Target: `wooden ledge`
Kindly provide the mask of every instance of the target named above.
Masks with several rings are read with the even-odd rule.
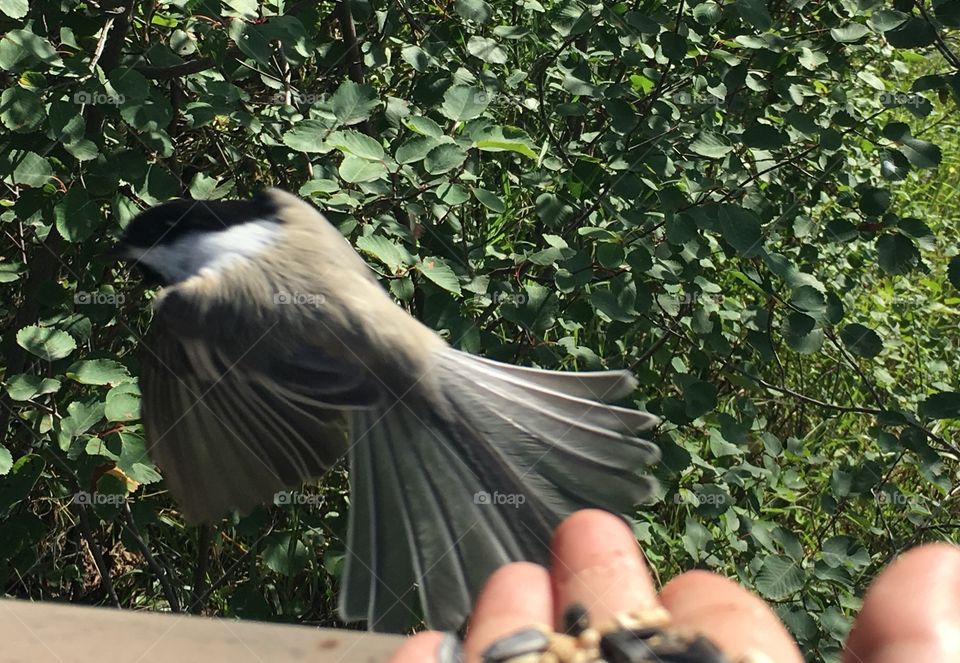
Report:
[[[399,636],[351,631],[163,613],[140,612],[54,603],[0,599],[0,663],[19,661],[33,663],[101,663],[105,661],[197,663],[282,663],[308,661],[315,663],[384,663],[404,639]]]

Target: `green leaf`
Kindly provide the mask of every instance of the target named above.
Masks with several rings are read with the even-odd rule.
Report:
[[[534,334],[542,334],[555,323],[558,306],[557,297],[553,290],[536,283],[524,284],[524,296],[509,300],[501,305],[500,309],[505,319]]]
[[[592,287],[590,295],[590,303],[599,312],[606,316],[611,320],[619,322],[630,323],[636,319],[636,312],[628,310],[608,285]],[[560,251],[553,251],[553,253],[559,257]]]
[[[545,192],[536,197],[535,203],[535,208],[537,215],[542,222],[549,227],[553,227],[564,224],[572,218],[574,211],[572,207],[554,193]]]
[[[76,243],[82,242],[90,237],[103,220],[98,203],[91,200],[85,190],[77,184],[69,190],[66,195],[54,208],[54,215],[57,229],[63,238],[69,242]]]
[[[0,98],[0,122],[9,129],[18,132],[27,132],[37,127],[44,119],[46,115],[41,97],[36,93],[18,86],[4,90]]]
[[[960,290],[960,254],[951,258],[948,265],[948,279],[955,289]]]
[[[900,26],[909,19],[909,15],[897,10],[887,9],[878,9],[873,11],[868,23],[873,29],[879,32],[886,32]]]
[[[761,33],[770,29],[773,25],[773,20],[768,10],[766,0],[735,0],[734,5],[742,16],[745,22]]]
[[[231,11],[227,15],[238,16],[250,20],[254,20],[258,18],[258,2],[255,0],[222,0]]]
[[[0,445],[0,476],[5,476],[9,473],[13,466],[13,458],[11,452],[4,446]]]
[[[356,243],[358,249],[372,256],[387,266],[392,274],[396,274],[405,267],[413,263],[413,258],[405,248],[383,236],[371,235],[358,237]]]
[[[436,175],[444,173],[460,166],[466,159],[467,154],[457,143],[443,143],[431,149],[426,155],[424,161],[424,166],[428,173]]]
[[[734,248],[738,254],[744,257],[750,257],[758,254],[763,246],[762,226],[759,218],[753,211],[734,205],[727,205],[721,208],[719,215],[721,232],[724,240]]]
[[[477,200],[488,209],[496,213],[502,213],[505,209],[505,205],[503,201],[500,197],[493,193],[484,189],[478,188],[473,188],[472,191]]]
[[[16,281],[20,278],[23,268],[22,263],[17,262],[5,263],[0,261],[0,283],[8,283]]]
[[[882,351],[883,347],[882,339],[876,332],[861,324],[854,323],[846,326],[840,333],[840,338],[844,344],[852,353],[862,357],[869,358],[875,357]]]
[[[104,403],[94,399],[83,402],[79,401],[72,401],[67,407],[68,416],[62,419],[60,424],[62,437],[66,438],[67,447],[61,447],[65,449],[69,446],[69,440],[81,435],[87,431],[102,419],[104,415]]]
[[[159,482],[162,477],[157,471],[147,452],[146,441],[142,435],[123,431],[118,434],[121,440],[121,451],[116,465],[129,477],[142,484],[149,484]],[[130,385],[122,385],[126,388]]]
[[[830,30],[830,35],[836,41],[842,43],[851,43],[859,41],[869,33],[869,29],[864,25],[857,23],[849,23],[839,28],[834,28]]]
[[[524,132],[514,127],[493,126],[482,132],[475,140],[474,145],[482,151],[498,152],[503,151],[512,151],[535,160],[539,157],[532,148],[532,144],[528,135]]]
[[[338,169],[338,173],[343,180],[349,183],[359,183],[370,182],[385,178],[387,174],[387,170],[385,164],[379,161],[372,161],[352,155],[348,154],[343,159]]]
[[[940,392],[930,396],[920,403],[918,411],[921,417],[928,419],[960,419],[960,392]]]
[[[65,375],[78,383],[90,385],[115,385],[135,380],[130,375],[127,368],[122,364],[114,360],[104,359],[95,359],[91,360],[81,360],[71,365],[66,371]]]
[[[45,463],[39,455],[29,454],[20,457],[13,465],[5,480],[0,483],[0,514],[9,513],[10,509],[18,503],[28,498],[36,483],[44,471]]]
[[[458,122],[469,120],[480,116],[489,104],[489,96],[485,91],[469,86],[457,84],[452,86],[445,91],[440,111],[445,117]]]
[[[0,11],[1,11],[10,18],[19,19],[23,17],[27,14],[29,7],[27,0],[0,0]]]
[[[672,62],[679,62],[685,58],[687,54],[687,40],[683,37],[671,31],[666,31],[661,33],[658,37],[663,55]]]
[[[59,380],[34,375],[20,374],[9,378],[6,386],[8,394],[12,400],[21,401],[29,400],[41,395],[57,392],[61,385]]]
[[[826,305],[826,297],[821,291],[810,285],[802,285],[794,290],[791,296],[791,304],[803,311],[810,314],[815,317],[825,311]]]
[[[444,135],[443,129],[435,122],[429,118],[421,116],[408,116],[404,121],[407,126],[413,131],[424,136],[440,137]]]
[[[262,24],[247,23],[239,19],[231,19],[229,23],[228,34],[242,53],[268,69],[272,67],[271,59],[272,49],[269,37]]]
[[[41,327],[34,325],[30,325],[19,330],[16,336],[17,344],[32,354],[46,361],[54,361],[66,357],[76,349],[77,345],[75,339],[66,332],[47,327]]]
[[[895,48],[912,49],[924,48],[933,44],[937,36],[937,31],[928,21],[920,17],[911,17],[898,28],[885,32],[884,36],[887,42]]]
[[[105,403],[104,416],[109,422],[122,422],[139,420],[140,414],[140,393],[138,385],[132,381],[114,386],[107,394]]]
[[[686,415],[692,419],[695,419],[713,410],[717,404],[717,389],[715,385],[705,381],[696,380],[688,383],[683,388],[684,399],[686,406]]]
[[[721,158],[727,155],[733,148],[722,136],[709,132],[702,132],[690,145],[690,150],[696,154],[709,158]]]
[[[14,159],[15,165],[12,178],[13,183],[20,184],[30,187],[43,187],[53,175],[53,170],[50,164],[46,159],[31,151],[20,152]]]
[[[415,136],[397,148],[395,155],[396,161],[401,164],[414,163],[423,160],[429,151],[438,145],[440,142],[436,137],[430,136]]]
[[[786,556],[767,556],[763,561],[755,582],[755,587],[763,597],[773,600],[782,600],[793,596],[803,588],[807,577],[803,570],[797,562]]]
[[[829,62],[829,58],[823,53],[806,47],[802,47],[798,60],[803,67],[811,71],[816,69],[820,66]]]
[[[709,0],[699,4],[693,8],[693,17],[700,25],[711,26],[718,23],[722,15],[722,11],[719,5],[715,2]]]
[[[903,153],[895,149],[888,149],[881,153],[881,175],[886,179],[892,181],[901,181],[905,179],[910,169],[910,162]]]
[[[343,82],[331,98],[332,109],[335,116],[340,123],[346,125],[353,125],[368,119],[373,111],[380,103],[375,91],[370,85],[360,85],[350,80]]]
[[[283,135],[282,140],[285,145],[295,150],[308,153],[325,153],[330,151],[331,147],[324,139],[330,130],[329,124],[319,120],[305,120],[298,123]]]
[[[23,52],[28,54],[48,65],[58,65],[62,63],[53,46],[47,39],[41,37],[26,29],[16,29],[8,31],[4,36],[3,40],[12,44]]]
[[[278,532],[268,536],[264,543],[262,558],[267,567],[276,573],[287,576],[292,576],[296,575],[304,570],[309,559],[309,552],[305,544],[293,533]]]
[[[485,22],[490,19],[492,12],[490,5],[483,0],[455,0],[454,7],[454,11],[462,18],[480,23]]]
[[[912,137],[909,126],[900,122],[894,122],[886,125],[883,130],[883,136],[900,144],[902,153],[911,164],[919,168],[934,168],[938,166],[942,159],[941,149],[935,144]]]
[[[899,233],[889,233],[881,236],[877,239],[876,245],[879,265],[883,271],[889,274],[905,274],[912,270],[919,263],[920,255],[918,250],[912,240]]]
[[[900,231],[909,236],[920,240],[929,239],[933,239],[934,235],[931,229],[924,222],[919,219],[911,217],[900,218],[897,225]]]
[[[469,38],[467,45],[467,51],[472,55],[489,64],[505,64],[508,60],[508,55],[494,39],[487,38],[474,35]]]
[[[811,354],[817,352],[822,346],[824,335],[823,330],[816,327],[816,321],[813,317],[794,311],[787,316],[782,329],[783,336],[789,348],[800,354]]]
[[[333,131],[327,138],[326,143],[347,155],[351,155],[363,159],[374,161],[383,161],[385,154],[382,144],[377,140],[363,133],[353,130]]]
[[[860,205],[861,211],[870,216],[880,216],[889,208],[890,202],[890,194],[889,190],[882,188],[867,187],[861,190]]]
[[[434,257],[426,257],[417,265],[417,269],[428,279],[440,287],[447,291],[457,295],[461,295],[461,289],[458,277],[451,267],[442,259]]]
[[[960,26],[960,0],[935,0],[933,4],[934,13],[938,20],[946,26],[955,28]]]
[[[787,136],[772,126],[758,123],[753,125],[743,132],[742,139],[745,144],[750,147],[767,150],[779,148],[787,144],[788,140]]]

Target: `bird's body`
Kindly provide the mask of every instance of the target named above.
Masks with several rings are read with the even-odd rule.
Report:
[[[130,224],[124,238],[125,253],[165,287],[147,340],[141,379],[148,447],[190,521],[211,521],[232,508],[247,510],[306,479],[320,476],[345,454],[350,458],[351,503],[349,537],[340,606],[344,619],[367,619],[371,629],[400,631],[412,623],[418,599],[432,628],[457,628],[483,581],[497,566],[518,559],[546,562],[550,532],[563,516],[588,505],[624,512],[650,492],[651,483],[636,471],[657,458],[657,448],[632,434],[656,423],[651,415],[601,403],[630,395],[636,383],[627,372],[561,373],[500,364],[455,350],[433,331],[399,309],[339,231],[310,206],[290,194],[271,189],[247,203],[170,203],[144,213]]]

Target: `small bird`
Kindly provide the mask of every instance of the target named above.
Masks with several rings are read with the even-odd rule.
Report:
[[[339,599],[340,616],[346,621],[365,620],[371,630],[402,632],[416,622],[418,604],[430,628],[453,630],[462,625],[482,584],[497,567],[515,560],[549,563],[549,542],[555,525],[578,508],[595,507],[623,513],[651,494],[656,482],[639,471],[659,458],[657,446],[634,435],[658,423],[651,414],[609,404],[633,393],[638,383],[628,371],[562,372],[503,364],[456,350],[393,301],[349,242],[316,208],[288,192],[268,188],[247,201],[172,201],[142,212],[127,225],[113,255],[134,263],[148,284],[162,286],[144,346],[140,376],[143,421],[149,451],[189,523],[212,522],[234,509],[244,512],[309,479],[324,475],[343,455],[349,458],[350,500],[347,552]]]

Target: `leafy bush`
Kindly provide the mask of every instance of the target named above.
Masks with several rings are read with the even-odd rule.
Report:
[[[812,661],[835,657],[868,580],[900,550],[926,540],[953,537],[956,525],[959,259],[955,226],[956,123],[952,115],[960,81],[950,28],[960,25],[960,2],[792,2],[615,3],[458,0],[431,5],[362,2],[258,4],[245,0],[118,5],[4,0],[0,43],[3,205],[4,431],[0,457],[0,575],[14,596],[335,624],[334,589],[342,558],[346,503],[344,473],[215,528],[185,529],[145,451],[138,416],[136,345],[148,324],[150,295],[102,255],[136,212],[175,196],[222,199],[277,184],[313,200],[348,235],[401,304],[463,349],[504,360],[572,370],[627,366],[642,379],[637,404],[661,415],[663,500],[637,510],[636,533],[664,578],[696,565],[736,576],[775,604]]]

